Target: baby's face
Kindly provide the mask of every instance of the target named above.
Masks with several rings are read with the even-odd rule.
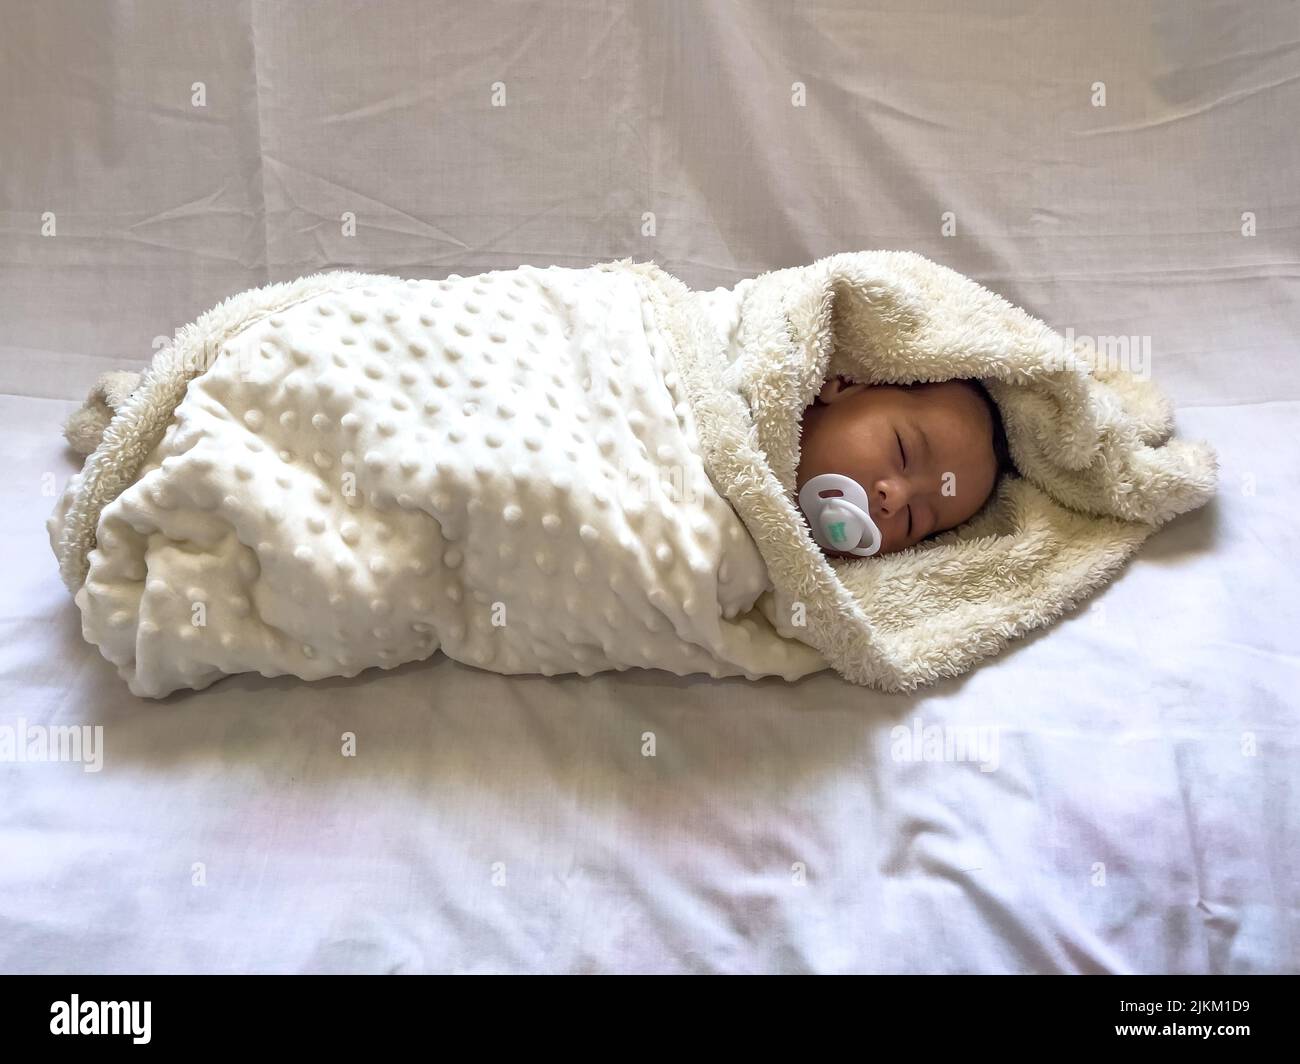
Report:
[[[974,515],[988,498],[996,482],[997,468],[993,448],[991,415],[973,386],[957,381],[902,386],[847,384],[841,379],[830,381],[804,415],[796,491],[813,476],[836,472],[858,481],[870,499],[870,515],[882,535],[881,554],[903,550],[934,533],[954,528]]]

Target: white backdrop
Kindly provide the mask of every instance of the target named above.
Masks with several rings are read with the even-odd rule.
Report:
[[[0,732],[25,724],[103,726],[103,770],[67,763],[0,763],[0,969],[8,971],[806,971],[1271,972],[1300,970],[1297,533],[1300,295],[1300,7],[1293,3],[751,2],[139,3],[2,1],[0,47]],[[1159,533],[1117,582],[1076,614],[971,675],[904,698],[855,689],[828,673],[791,685],[629,673],[591,678],[502,678],[443,660],[314,685],[244,676],[157,704],[136,700],[81,634],[44,536],[51,489],[76,469],[58,427],[102,369],[144,364],[159,340],[235,290],[337,266],[428,278],[506,267],[652,258],[694,287],[711,287],[843,250],[912,249],[974,277],[1064,333],[1136,336],[1151,349],[1149,370],[1179,405],[1179,431],[1214,441],[1224,466],[1220,500]],[[892,726],[983,727],[998,738],[997,767],[899,759]],[[357,757],[340,756],[342,733],[357,734]]]

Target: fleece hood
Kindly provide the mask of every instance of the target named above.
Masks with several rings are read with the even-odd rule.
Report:
[[[733,288],[738,309],[730,352],[714,345],[711,364],[700,338],[708,332],[707,312],[675,288],[678,344],[699,416],[710,469],[759,543],[776,589],[763,608],[777,630],[810,642],[846,679],[886,690],[904,690],[964,672],[1021,635],[1051,623],[1113,577],[1144,540],[1172,517],[1204,505],[1216,491],[1217,459],[1208,443],[1175,438],[1171,405],[1151,381],[1097,359],[1083,342],[1073,344],[1034,317],[961,274],[910,252],[840,252],[805,266],[773,270]],[[872,384],[898,384],[966,378],[980,379],[998,406],[1016,471],[1003,476],[988,503],[964,525],[899,553],[860,559],[827,559],[811,537],[794,497],[802,415],[829,375]]]

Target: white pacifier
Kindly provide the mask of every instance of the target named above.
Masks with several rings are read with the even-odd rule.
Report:
[[[845,552],[860,556],[871,556],[878,552],[882,543],[881,533],[869,515],[869,500],[863,488],[849,477],[833,473],[827,473],[810,478],[799,491],[798,502],[807,518],[815,540],[824,548]]]

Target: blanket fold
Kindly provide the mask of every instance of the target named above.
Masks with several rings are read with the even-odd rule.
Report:
[[[1173,439],[1171,407],[1149,382],[1114,367],[1090,365],[1042,323],[960,275],[907,252],[852,252],[743,280],[734,287],[696,293],[652,262],[615,261],[581,269],[528,267],[429,282],[338,271],[238,294],[183,329],[117,407],[83,470],[72,478],[48,524],[61,572],[82,613],[83,631],[139,695],[158,697],[244,671],[318,678],[425,658],[437,651],[497,672],[583,673],[638,667],[791,680],[829,666],[853,682],[899,691],[964,671],[1017,636],[1053,620],[1110,577],[1158,525],[1212,497],[1217,466],[1208,445]],[[1017,470],[968,524],[897,555],[830,562],[815,545],[792,498],[802,412],[831,373],[877,384],[979,377],[1000,407]]]

